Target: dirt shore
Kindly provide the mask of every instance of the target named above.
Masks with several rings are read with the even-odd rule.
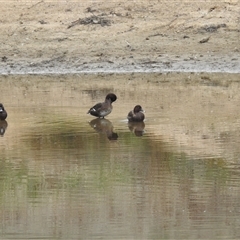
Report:
[[[1,12],[0,45],[0,74],[36,73],[65,73],[88,72],[147,72],[181,71],[196,72],[240,72],[240,3],[236,0],[215,1],[211,0],[205,1],[147,1],[143,0],[129,1],[119,0],[111,1],[87,1],[81,0],[70,1],[43,0],[21,1],[13,0],[0,3]]]

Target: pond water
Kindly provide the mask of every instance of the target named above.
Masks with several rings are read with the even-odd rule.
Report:
[[[0,121],[1,134],[0,139],[0,239],[236,239],[240,238],[240,111],[239,74],[180,74],[176,73],[166,74],[136,74],[109,74],[0,76],[1,101],[4,105],[8,113],[7,121]],[[119,97],[113,104],[113,112],[104,119],[97,119],[87,114],[88,109],[98,102],[103,101],[108,92],[113,92]],[[127,113],[138,103],[145,109],[146,120],[143,124],[129,125],[126,120]]]

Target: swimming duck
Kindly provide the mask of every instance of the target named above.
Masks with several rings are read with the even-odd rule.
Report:
[[[127,117],[129,122],[141,122],[145,119],[145,115],[144,115],[142,107],[140,105],[136,105],[133,110],[129,112]]]
[[[0,120],[5,120],[7,117],[7,113],[5,109],[4,108],[3,104],[1,102],[0,105]]]
[[[103,118],[109,114],[111,113],[113,107],[112,106],[112,102],[116,101],[117,97],[115,94],[111,93],[109,93],[106,97],[104,102],[100,103],[98,103],[91,108],[90,109],[88,112],[88,114],[90,114],[94,116],[99,118]]]

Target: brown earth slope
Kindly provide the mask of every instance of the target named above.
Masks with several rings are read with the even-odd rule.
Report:
[[[192,0],[186,1],[155,1],[145,0],[127,1],[123,0],[107,1],[55,1],[40,0],[24,1],[13,0],[1,2],[0,8],[1,12],[0,19],[1,24],[0,33],[0,73],[7,73],[52,72],[111,71],[197,71],[240,72],[240,3],[236,0],[215,1],[211,0],[197,2]]]

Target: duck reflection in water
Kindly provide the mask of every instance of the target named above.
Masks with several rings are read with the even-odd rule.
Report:
[[[145,124],[144,122],[128,122],[128,126],[130,131],[134,133],[137,137],[139,137],[143,136],[144,132]]]
[[[8,126],[8,124],[6,120],[2,120],[4,121],[0,121],[0,136],[3,137],[5,133]]]
[[[101,133],[106,134],[107,138],[110,140],[117,140],[118,138],[118,134],[114,132],[113,131],[113,127],[112,123],[108,120],[104,118],[95,118],[97,119],[93,119],[90,123],[89,121],[90,126],[96,130],[97,132]]]

